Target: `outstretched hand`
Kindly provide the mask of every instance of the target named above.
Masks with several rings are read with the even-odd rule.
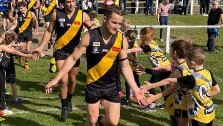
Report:
[[[134,92],[134,96],[135,96],[137,100],[139,105],[148,105],[148,104],[144,95],[144,94],[145,93],[140,90],[136,91],[138,92]]]
[[[145,70],[145,69],[140,63],[137,67],[136,72],[137,74],[141,75],[146,73]]]
[[[150,89],[152,88],[152,84],[146,81],[144,81],[144,85],[140,86],[141,91],[145,93],[146,92]]]
[[[28,57],[34,60],[37,60],[37,56],[31,52],[30,52],[26,55],[28,55]]]
[[[36,58],[39,59],[41,56],[42,50],[39,48],[34,49],[32,52],[35,56],[36,54]]]
[[[149,94],[149,96],[146,100],[147,103],[150,104],[151,104],[160,98],[159,95],[157,95]]]
[[[45,87],[45,93],[47,94],[52,93],[53,89],[53,86],[57,84],[58,83],[54,80],[50,81]]]

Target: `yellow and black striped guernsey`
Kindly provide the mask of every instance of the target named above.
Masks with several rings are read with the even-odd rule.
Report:
[[[36,3],[38,0],[26,0],[28,6],[28,10],[32,10],[32,8]]]
[[[44,2],[44,6],[42,7],[42,11],[43,11],[45,15],[49,15],[53,13],[53,9],[55,8],[56,4],[56,0],[45,0]]]
[[[87,63],[87,84],[91,84],[92,86],[97,87],[101,89],[109,88],[112,87],[117,86],[116,79],[117,79],[118,63],[119,63],[118,58],[119,52],[121,51],[122,45],[123,33],[118,32],[114,35],[112,35],[112,36],[107,44],[105,44],[102,37],[101,38],[100,27],[89,31],[90,37],[89,46],[88,46],[86,51]]]
[[[32,33],[32,23],[33,25],[32,20],[32,16],[31,11],[27,11],[26,15],[24,17],[23,14],[19,14],[18,16],[18,20],[19,34],[24,32],[28,32]]]
[[[60,9],[56,10],[56,21],[55,28],[57,35],[57,36],[54,48],[56,50],[61,49],[68,53],[69,53],[73,52],[74,48],[78,45],[80,41],[81,33],[83,25],[83,11],[77,8],[74,10],[77,10],[71,17],[70,19],[68,18],[64,9]]]

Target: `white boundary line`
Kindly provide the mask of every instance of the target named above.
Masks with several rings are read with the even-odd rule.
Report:
[[[42,99],[59,99],[59,97],[38,97],[34,98],[26,97],[22,97],[22,99],[29,100]]]
[[[33,112],[33,113],[38,112],[45,112],[54,111],[58,111],[60,110],[55,108],[53,109],[45,109],[35,110],[35,112]],[[14,114],[23,114],[32,113],[32,112],[33,111],[28,111],[21,110],[11,113]]]
[[[31,111],[27,111],[21,110],[17,111],[13,111],[12,115],[15,114],[27,114],[32,113],[45,112],[57,111],[61,111],[61,110],[57,108],[54,108],[50,109],[42,109]],[[79,110],[79,108],[75,107],[74,106],[72,110]]]

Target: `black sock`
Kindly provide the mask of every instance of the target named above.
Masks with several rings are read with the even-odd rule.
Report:
[[[74,94],[67,93],[67,98],[68,102],[71,102],[72,96]]]
[[[64,107],[68,107],[68,102],[67,98],[65,99],[61,99],[62,107],[63,108]]]

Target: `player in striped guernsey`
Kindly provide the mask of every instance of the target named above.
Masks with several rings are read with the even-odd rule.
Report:
[[[126,80],[132,89],[140,105],[141,104],[146,104],[145,99],[140,89],[138,88],[134,79],[132,71],[127,58],[127,54],[128,44],[126,39],[122,33],[117,31],[121,26],[123,18],[123,13],[121,9],[115,5],[107,6],[104,16],[102,26],[98,28],[91,30],[82,36],[80,44],[74,49],[72,54],[68,58],[65,62],[63,66],[55,78],[50,82],[46,85],[45,89],[46,93],[52,92],[52,86],[57,84],[61,77],[63,77],[72,67],[81,56],[86,50],[87,64],[87,83],[85,91],[85,100],[87,103],[87,117],[86,126],[95,126],[97,121],[103,125],[110,125],[117,126],[119,121],[120,115],[120,100],[118,94],[117,83],[117,79],[118,65],[120,65],[123,74]],[[106,115],[98,119],[100,103],[104,106]]]

